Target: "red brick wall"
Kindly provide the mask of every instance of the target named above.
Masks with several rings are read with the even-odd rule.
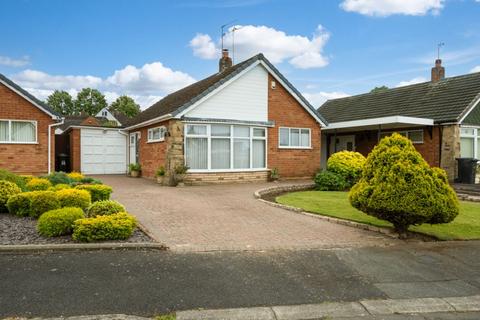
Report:
[[[70,141],[70,160],[71,162],[70,167],[72,171],[81,172],[81,138],[80,129],[76,128],[74,128],[70,131],[69,135]]]
[[[269,74],[268,87],[268,119],[275,122],[275,128],[268,128],[268,169],[278,168],[280,176],[285,178],[300,177],[311,177],[320,169],[320,126],[318,122],[298,103],[294,97],[289,94],[287,90],[280,85],[277,80],[276,89],[272,89],[270,84],[273,79]],[[279,149],[279,127],[311,128],[311,149]]]
[[[43,174],[48,172],[48,125],[53,124],[55,121],[48,115],[4,85],[0,83],[0,119],[35,120],[37,121],[37,144],[0,144],[0,168],[23,174],[32,174],[36,175]],[[54,150],[54,128],[51,129],[51,157],[52,161],[51,165],[53,170],[55,165]]]
[[[139,161],[142,167],[142,176],[149,178],[154,178],[156,170],[161,166],[165,166],[167,141],[157,142],[147,143],[148,133],[148,129],[155,127],[164,126],[168,128],[169,124],[169,121],[162,122],[151,125],[130,131],[130,133],[140,131],[139,150]]]

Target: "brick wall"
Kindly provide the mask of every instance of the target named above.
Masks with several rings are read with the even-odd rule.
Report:
[[[211,173],[190,173],[186,175],[184,180],[185,184],[192,185],[212,184],[227,183],[261,182],[267,181],[269,174],[268,169],[263,171],[245,172],[233,172]]]
[[[81,172],[81,133],[79,128],[72,128],[69,134],[70,142],[70,158],[71,164],[70,166],[72,171]]]
[[[276,88],[272,89],[270,83],[275,79],[269,74],[268,93],[268,119],[275,122],[275,128],[268,128],[268,169],[278,168],[281,178],[306,177],[311,177],[320,169],[320,126],[316,120],[296,101],[280,83],[276,82]],[[311,128],[311,149],[279,149],[279,127]]]
[[[0,144],[0,168],[23,174],[32,174],[36,175],[43,174],[48,172],[48,125],[53,124],[55,121],[48,115],[4,85],[0,83],[0,119],[37,120],[37,144]],[[54,128],[51,129],[51,160],[52,169],[55,165],[54,150]]]

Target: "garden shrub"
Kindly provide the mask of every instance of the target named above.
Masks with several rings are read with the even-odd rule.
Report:
[[[109,215],[121,212],[125,212],[126,210],[124,206],[117,202],[112,200],[101,200],[103,201],[98,201],[93,203],[88,209],[87,212],[87,217],[93,217],[101,215]]]
[[[32,175],[20,175],[20,176],[23,180],[25,184],[27,183],[34,178],[36,177]]]
[[[64,189],[56,192],[57,195],[60,202],[61,207],[77,207],[86,210],[90,206],[91,202],[91,197],[89,192],[84,190],[72,189]]]
[[[341,151],[337,152],[330,156],[327,162],[327,170],[333,172],[342,176],[346,181],[349,187],[353,186],[360,178],[366,159],[363,155],[357,152],[349,151]]]
[[[62,236],[63,235],[71,234],[73,230],[73,225],[75,221],[84,217],[83,211],[79,208],[66,207],[59,209],[53,210],[43,213],[40,217],[37,224],[37,231],[42,235],[48,237]]]
[[[9,211],[8,210],[6,206],[8,199],[12,196],[16,194],[21,193],[22,190],[13,182],[8,181],[4,180],[0,180],[0,213],[4,213]]]
[[[47,179],[41,178],[32,178],[27,184],[27,186],[28,190],[33,191],[44,191],[48,189],[52,186],[51,182]]]
[[[75,180],[71,178],[64,172],[54,172],[44,177],[42,177],[49,180],[53,185],[62,184],[67,184],[69,185],[76,181]]]
[[[116,213],[116,214],[100,216],[89,218],[79,219],[74,222],[73,237],[74,240],[84,242],[100,241],[105,240],[121,240],[126,239],[131,236],[136,226],[136,221],[135,217],[124,212]]]
[[[70,185],[66,184],[58,184],[53,186],[48,189],[50,191],[57,191],[67,189],[71,189],[72,187]]]
[[[58,198],[55,192],[49,191],[35,191],[27,193],[30,200],[30,205],[29,216],[37,218],[42,214],[48,211],[60,208],[60,203]]]
[[[12,196],[8,199],[6,206],[11,214],[14,214],[21,217],[25,217],[29,215],[30,211],[30,192],[26,192],[22,193],[19,193]]]
[[[324,170],[316,174],[314,180],[317,190],[326,191],[344,191],[348,187],[348,183],[342,175],[329,171]]]
[[[85,178],[86,177],[82,174],[78,172],[70,172],[72,173],[68,173],[67,176],[71,179],[75,181],[76,181],[80,182],[81,180]]]
[[[79,183],[86,184],[103,184],[103,182],[101,180],[90,177],[85,177],[79,181],[81,182]]]
[[[392,223],[399,234],[404,236],[409,226],[425,223],[433,224],[450,222],[459,214],[459,203],[455,193],[448,183],[446,173],[440,168],[431,168],[428,164],[416,150],[410,140],[398,134],[394,134],[391,136],[383,138],[368,156],[362,176],[358,183],[351,190],[349,196],[352,206],[368,214]]]
[[[76,189],[89,191],[88,192],[91,194],[92,202],[100,201],[105,200],[109,200],[113,189],[109,186],[101,184],[88,184],[86,185],[80,185],[76,186]]]
[[[20,176],[3,169],[0,169],[0,180],[4,180],[15,183],[22,191],[27,191],[26,184],[25,180]]]

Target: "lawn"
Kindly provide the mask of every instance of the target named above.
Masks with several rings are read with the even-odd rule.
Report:
[[[349,220],[381,227],[387,227],[392,226],[389,222],[370,216],[352,207],[349,202],[347,192],[317,191],[304,191],[286,194],[276,198],[277,202],[283,204],[300,208],[306,211],[318,214]],[[462,201],[460,204],[460,213],[452,223],[433,225],[425,224],[417,226],[411,226],[409,230],[433,236],[442,240],[467,240],[480,239],[480,203]]]

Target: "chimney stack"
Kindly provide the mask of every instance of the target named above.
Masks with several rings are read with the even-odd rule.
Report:
[[[229,57],[229,53],[228,49],[223,49],[222,52],[222,56],[220,60],[219,61],[219,72],[223,72],[225,70],[229,68],[233,65],[232,59]]]
[[[442,64],[442,60],[440,59],[436,59],[435,64],[435,65],[431,70],[431,82],[434,83],[439,81],[445,78],[445,68],[440,64]]]

